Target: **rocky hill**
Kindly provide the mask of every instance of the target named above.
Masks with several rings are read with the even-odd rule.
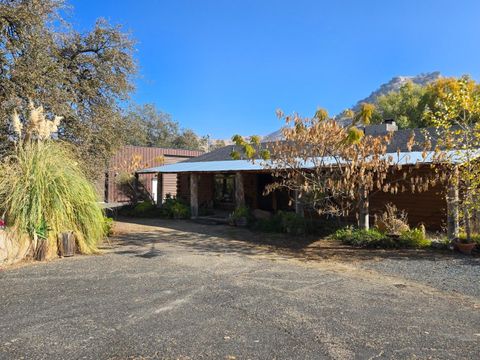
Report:
[[[378,98],[379,97],[393,91],[398,91],[401,87],[403,85],[409,81],[422,86],[441,78],[441,73],[437,71],[435,72],[427,73],[423,73],[416,76],[399,76],[392,78],[389,82],[382,84],[379,88],[374,91],[367,97],[363,99],[358,101],[352,108],[354,111],[358,110],[362,103],[375,103]]]
[[[398,91],[402,85],[409,81],[422,86],[434,81],[442,77],[439,71],[436,72],[424,73],[414,76],[399,76],[392,78],[389,82],[382,84],[379,88],[374,91],[367,97],[359,101],[350,108],[355,111],[359,109],[360,105],[365,102],[368,103],[375,103],[378,98],[379,97],[393,91]],[[262,141],[266,142],[278,140],[282,138],[281,129],[274,132],[263,137]],[[341,123],[344,124],[350,123],[352,119],[344,118],[339,114],[334,118]]]

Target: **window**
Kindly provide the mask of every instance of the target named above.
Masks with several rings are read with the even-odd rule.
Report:
[[[235,180],[234,175],[226,175],[220,174],[222,175],[215,175],[214,180],[215,178],[215,203],[234,203],[234,196]]]

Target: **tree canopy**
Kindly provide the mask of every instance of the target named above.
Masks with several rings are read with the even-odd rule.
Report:
[[[43,104],[47,118],[56,114],[64,118],[58,129],[58,137],[74,144],[81,157],[88,163],[90,169],[99,169],[99,163],[106,159],[120,142],[123,129],[120,102],[126,100],[133,88],[132,78],[137,68],[133,57],[134,41],[117,26],[113,26],[103,19],[98,20],[91,31],[84,33],[76,32],[60,14],[65,7],[64,0],[0,0],[0,138],[4,151],[12,132],[7,122],[15,109],[27,109],[30,100],[37,106]],[[20,121],[26,123],[26,112],[21,112]]]
[[[354,119],[362,121],[364,124],[373,123],[377,123],[385,119],[394,119],[400,128],[421,128],[433,126],[438,126],[438,124],[432,121],[428,114],[430,110],[438,108],[438,104],[444,100],[446,95],[457,90],[460,82],[464,79],[472,90],[479,91],[480,85],[466,75],[460,78],[448,77],[450,78],[441,78],[427,85],[422,86],[409,82],[402,85],[398,91],[392,91],[379,97],[375,104],[362,104],[362,108],[356,113]],[[365,118],[368,122],[363,121]],[[477,121],[480,119],[472,119]]]
[[[150,146],[170,148],[177,148],[195,150],[200,150],[206,148],[207,139],[199,136],[189,129],[182,129],[178,123],[172,119],[171,115],[158,110],[154,104],[132,105],[126,112],[124,119],[124,126],[128,126],[128,131],[124,131],[124,140],[126,144],[140,146]]]

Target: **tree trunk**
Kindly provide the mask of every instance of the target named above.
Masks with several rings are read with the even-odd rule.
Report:
[[[360,193],[359,202],[359,212],[358,210],[359,215],[358,224],[360,229],[364,229],[367,230],[370,228],[369,223],[369,201],[368,196],[365,190],[361,189]]]
[[[471,239],[472,230],[471,232],[471,225],[470,212],[468,206],[468,205],[464,207],[464,220],[466,236],[466,237],[469,243]]]
[[[453,179],[449,185],[447,197],[447,222],[448,226],[447,233],[448,239],[451,241],[459,237],[459,192],[457,183],[457,179]]]

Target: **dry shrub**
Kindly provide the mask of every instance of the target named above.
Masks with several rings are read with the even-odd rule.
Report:
[[[385,205],[385,211],[380,216],[376,216],[375,223],[375,227],[380,231],[387,234],[392,235],[400,235],[406,231],[410,229],[408,224],[407,213],[403,210],[398,210],[396,206],[390,203]]]

